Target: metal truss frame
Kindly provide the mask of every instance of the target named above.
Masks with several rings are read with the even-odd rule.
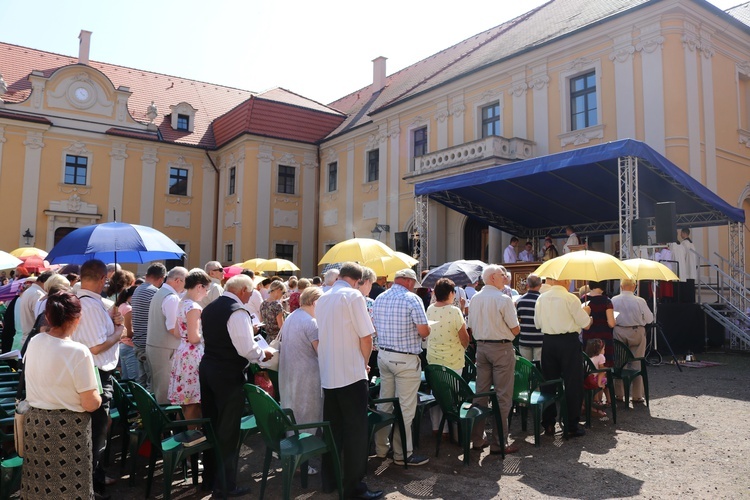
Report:
[[[639,214],[638,197],[638,158],[629,156],[618,158],[618,174],[619,220],[620,252],[621,259],[627,259],[631,257],[631,253],[633,249],[632,238],[632,221],[638,218]]]
[[[729,236],[729,273],[731,278],[730,283],[730,303],[736,307],[740,312],[746,312],[748,305],[746,275],[744,271],[745,267],[745,255],[744,228],[742,222],[729,222],[728,226]]]
[[[418,260],[418,268],[417,272],[419,276],[423,270],[428,269],[428,254],[429,250],[428,245],[429,200],[429,197],[425,195],[415,196],[415,218],[414,225],[417,231],[413,236],[413,257]]]

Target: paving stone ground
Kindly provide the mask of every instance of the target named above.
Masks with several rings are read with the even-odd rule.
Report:
[[[413,499],[576,498],[596,499],[629,497],[648,498],[733,498],[750,497],[750,356],[719,352],[700,354],[700,360],[719,362],[723,365],[706,368],[684,368],[682,373],[669,364],[649,368],[651,406],[628,409],[618,406],[618,421],[615,426],[608,417],[595,421],[585,437],[567,441],[558,434],[555,438],[543,437],[541,448],[534,447],[532,431],[522,433],[518,417],[513,419],[511,438],[520,441],[521,451],[503,459],[488,452],[471,452],[471,466],[462,465],[462,449],[455,443],[442,443],[439,457],[434,457],[435,445],[427,415],[422,425],[420,453],[430,457],[430,464],[405,470],[388,460],[369,459],[367,481],[371,488],[384,489],[387,499]],[[245,498],[258,498],[264,448],[260,436],[255,435],[243,446],[238,484],[252,486],[252,493]],[[129,488],[126,476],[109,490],[115,499],[144,498],[147,459],[139,458],[136,485]],[[338,495],[321,493],[319,476],[313,476],[307,489],[301,489],[299,478],[295,477],[292,494],[297,499],[335,499]],[[195,500],[209,497],[190,483],[174,482],[172,498]],[[281,499],[281,464],[274,460],[266,494],[267,499]],[[161,469],[157,468],[152,498],[163,498]],[[112,475],[120,470],[118,462],[109,468]]]

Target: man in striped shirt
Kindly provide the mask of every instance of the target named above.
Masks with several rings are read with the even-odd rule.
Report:
[[[527,293],[518,300],[516,305],[520,327],[519,344],[519,350],[521,355],[529,361],[541,362],[542,346],[544,336],[542,332],[535,327],[534,319],[536,302],[540,294],[540,290],[542,283],[541,278],[534,274],[529,274],[526,279],[527,289]]]
[[[121,337],[127,334],[123,325],[123,317],[116,308],[106,309],[101,294],[107,280],[107,267],[102,261],[93,259],[85,262],[81,267],[81,287],[77,294],[81,303],[81,318],[77,328],[73,334],[72,339],[88,347],[93,355],[95,365],[99,373],[103,393],[101,394],[102,404],[97,410],[91,413],[92,425],[93,469],[94,492],[103,496],[107,480],[103,464],[100,460],[106,447],[107,430],[109,417],[109,410],[113,392],[112,375],[117,366],[119,358],[119,344]]]
[[[138,383],[148,390],[151,390],[151,370],[147,360],[146,351],[146,344],[148,328],[148,317],[151,300],[163,283],[167,273],[165,265],[159,263],[155,263],[149,266],[145,278],[145,282],[137,287],[131,298],[133,335],[132,339],[135,349],[135,354],[138,361],[139,369]]]

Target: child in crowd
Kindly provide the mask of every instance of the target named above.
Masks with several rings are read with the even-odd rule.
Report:
[[[606,389],[607,383],[606,373],[592,373],[587,376],[584,382],[585,389],[593,389],[600,388],[601,390],[597,391],[594,396],[594,405],[601,406],[603,398],[605,394],[609,402],[610,395]],[[605,347],[604,342],[600,339],[589,339],[585,347],[585,353],[591,360],[597,369],[605,368]],[[592,408],[592,414],[598,417],[603,417],[607,414],[600,409]]]

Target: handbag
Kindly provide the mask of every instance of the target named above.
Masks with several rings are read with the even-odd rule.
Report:
[[[14,418],[14,439],[16,452],[19,457],[23,457],[24,451],[24,428],[25,416],[31,408],[28,402],[25,400],[16,400],[16,408]]]
[[[280,356],[281,346],[281,333],[280,331],[276,338],[269,343],[269,347],[276,350],[273,356],[268,360],[264,362],[263,361],[259,362],[259,366],[263,368],[268,370],[279,371]]]

